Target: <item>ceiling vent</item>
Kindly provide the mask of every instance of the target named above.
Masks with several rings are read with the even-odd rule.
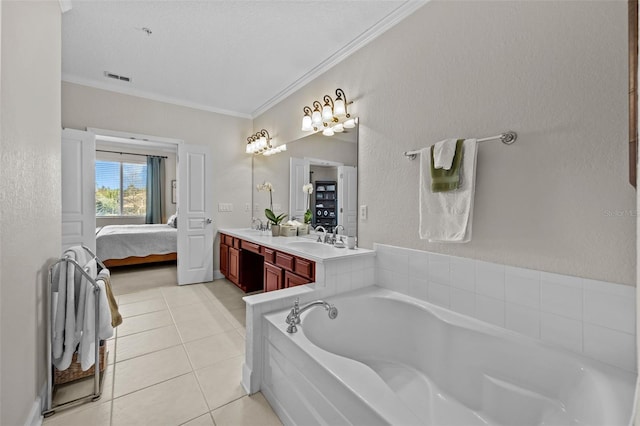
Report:
[[[128,77],[119,75],[109,72],[105,71],[104,73],[105,77],[112,79],[113,79],[126,82],[130,82],[132,80]]]

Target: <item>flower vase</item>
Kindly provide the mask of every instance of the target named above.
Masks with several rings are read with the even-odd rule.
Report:
[[[272,236],[279,236],[280,234],[280,225],[273,225],[271,226]]]

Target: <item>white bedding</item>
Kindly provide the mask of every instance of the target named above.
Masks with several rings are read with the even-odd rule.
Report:
[[[98,229],[96,235],[96,253],[99,259],[103,260],[116,259],[122,259],[133,256],[144,257],[153,254],[167,254],[177,252],[177,229],[165,224],[146,224],[142,225],[109,225]]]

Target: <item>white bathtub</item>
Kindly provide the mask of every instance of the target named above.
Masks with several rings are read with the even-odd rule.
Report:
[[[339,310],[338,318],[330,320],[322,307],[316,307],[304,313],[296,334],[285,333],[287,310],[265,315],[265,364],[263,370],[262,391],[285,424],[300,425],[322,424],[461,425],[626,425],[630,423],[636,374],[632,373],[470,318],[404,295],[375,287],[329,299]]]

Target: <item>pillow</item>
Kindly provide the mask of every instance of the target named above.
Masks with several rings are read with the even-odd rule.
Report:
[[[171,226],[175,228],[177,228],[177,215],[175,214],[173,215],[171,215],[167,223],[167,225]]]

